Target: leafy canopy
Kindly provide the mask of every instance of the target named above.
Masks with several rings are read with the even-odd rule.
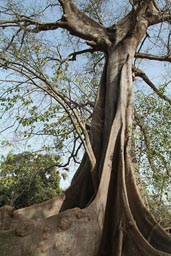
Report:
[[[46,154],[44,155],[35,153],[26,152],[19,154],[15,154],[9,153],[6,158],[3,159],[0,166],[0,207],[7,204],[15,207],[20,208],[24,207],[47,200],[59,194],[61,191],[59,184],[60,182],[60,177],[58,172],[55,166],[59,159],[51,155]]]

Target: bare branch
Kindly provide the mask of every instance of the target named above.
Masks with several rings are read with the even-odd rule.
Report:
[[[161,56],[149,54],[143,53],[136,53],[135,56],[137,58],[145,59],[154,60],[158,61],[171,62],[171,56]]]
[[[151,22],[149,22],[149,25],[153,25],[158,24],[164,22],[169,22],[170,24],[171,20],[171,14],[169,11],[168,13],[164,12],[159,12],[159,14],[154,17],[156,18],[151,19]]]
[[[26,16],[20,16],[12,20],[0,20],[0,27],[5,28],[9,26],[14,26],[18,27],[23,30],[29,32],[37,33],[41,31],[55,30],[59,28],[64,28],[68,30],[71,34],[86,40],[87,44],[97,50],[105,51],[107,46],[111,44],[108,34],[105,28],[101,25],[89,17],[76,7],[76,5],[70,0],[59,0],[60,3],[63,9],[63,15],[61,19],[54,22],[42,22],[38,21]]]
[[[111,42],[105,28],[101,25],[89,17],[80,10],[77,7],[73,2],[72,0],[59,0],[62,6],[64,14],[61,20],[65,23],[64,24],[63,28],[65,28],[69,30],[71,34],[78,36],[86,40],[88,44],[94,47],[101,48],[106,48],[106,46],[111,45]]]
[[[69,166],[69,165],[71,161],[72,158],[76,164],[77,163],[79,162],[76,159],[76,155],[77,157],[78,152],[82,145],[82,143],[78,143],[80,144],[77,146],[77,142],[79,138],[80,137],[76,136],[78,137],[74,136],[75,137],[73,141],[73,145],[72,149],[70,153],[70,155],[65,163],[61,164],[57,163],[48,167],[47,169],[46,167],[46,172],[49,169],[54,168],[52,167],[65,168],[68,166]]]
[[[160,98],[166,101],[171,105],[171,99],[169,98],[158,90],[157,88],[151,81],[145,73],[141,70],[135,67],[133,67],[133,71],[135,76],[138,76],[142,78],[151,88]]]
[[[68,55],[66,58],[62,59],[62,58],[60,55],[61,59],[56,58],[52,57],[49,57],[48,59],[57,61],[61,63],[62,64],[66,62],[67,61],[75,61],[77,56],[78,56],[85,53],[91,53],[95,52],[95,50],[91,48],[87,48],[89,49],[86,49],[74,52]]]
[[[76,56],[86,53],[93,53],[94,51],[94,49],[90,48],[86,49],[80,51],[74,52],[70,54],[69,55],[67,59],[71,61],[72,59],[72,61],[76,60]]]

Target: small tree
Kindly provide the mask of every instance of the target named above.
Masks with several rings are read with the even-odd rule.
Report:
[[[33,204],[42,202],[56,196],[61,192],[60,185],[60,177],[58,172],[55,166],[57,164],[57,160],[53,156],[27,152],[15,155],[10,152],[7,156],[2,162],[0,168],[0,206],[8,205],[13,206],[16,208],[20,208],[28,206]]]

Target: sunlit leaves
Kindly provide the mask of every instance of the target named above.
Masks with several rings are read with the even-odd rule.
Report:
[[[74,75],[72,64],[67,57],[63,59],[59,51],[58,47],[54,46],[50,47],[50,43],[45,39],[40,40],[33,36],[26,37],[21,48],[17,37],[10,45],[6,54],[9,59],[8,72],[1,88],[1,93],[3,97],[0,103],[1,107],[2,122],[6,125],[0,130],[5,134],[9,127],[13,132],[3,144],[3,146],[13,142],[12,134],[14,134],[16,144],[16,137],[18,142],[24,141],[28,145],[32,144],[32,149],[40,150],[57,151],[63,147],[63,155],[66,155],[66,148],[65,143],[72,143],[74,139],[76,131],[74,129],[75,126],[81,135],[82,131],[79,126],[78,121],[73,113],[73,109],[77,111],[83,124],[90,123],[95,92],[97,89],[98,80],[91,75],[86,79],[83,75],[80,80],[79,75]],[[34,145],[28,141],[34,138],[42,142],[38,149],[38,144]],[[13,125],[10,124],[13,119]],[[71,149],[72,146],[67,148]]]

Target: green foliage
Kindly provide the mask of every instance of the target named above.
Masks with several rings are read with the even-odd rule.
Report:
[[[62,150],[66,152],[67,146],[63,150],[62,146],[72,142],[76,136],[76,132],[73,128],[73,121],[78,128],[78,122],[73,114],[73,109],[77,111],[80,117],[83,122],[90,122],[92,111],[92,103],[94,100],[94,88],[97,87],[98,80],[92,76],[85,80],[84,75],[79,79],[79,75],[74,75],[72,61],[69,61],[69,57],[63,59],[59,53],[60,47],[54,46],[52,41],[48,41],[47,38],[38,39],[34,35],[26,37],[21,48],[20,41],[18,37],[10,45],[8,52],[3,53],[3,60],[1,60],[3,67],[4,59],[8,59],[8,72],[6,69],[7,76],[4,80],[4,82],[0,89],[0,94],[4,96],[0,100],[1,138],[1,145],[5,147],[14,144],[13,141],[29,145],[32,145],[32,138],[39,140],[40,146],[37,142],[36,148],[32,147],[33,150],[47,149],[51,152],[61,150],[60,155]],[[9,61],[22,64],[16,66]],[[10,131],[10,136],[5,135],[7,130]],[[71,117],[74,119],[71,123]],[[15,69],[15,76],[13,70],[13,69]],[[68,113],[65,112],[67,108]],[[6,43],[8,44],[8,39]]]
[[[167,101],[163,99],[164,95],[170,95],[170,90],[167,84],[162,84],[159,89],[160,97],[155,94],[154,92],[149,94],[145,93],[142,91],[137,92],[135,117],[136,125],[134,136],[136,144],[136,152],[139,168],[140,166],[140,174],[148,203],[150,210],[154,215],[157,220],[163,225],[167,223],[171,224],[171,214],[168,209],[171,207],[171,165],[170,167],[171,159],[171,152],[170,148],[171,142],[170,123],[171,117],[171,105]]]
[[[170,227],[171,225],[171,209],[170,205],[167,205],[162,202],[161,201],[156,199],[155,197],[149,196],[148,199],[148,207],[150,211],[158,222],[162,226],[165,228]]]
[[[0,166],[0,207],[7,204],[15,207],[20,208],[24,207],[47,200],[55,196],[61,192],[60,186],[59,185],[60,181],[60,177],[55,165],[60,160],[51,155],[47,155],[25,152],[21,154],[16,154],[9,153],[6,158],[4,158]]]

